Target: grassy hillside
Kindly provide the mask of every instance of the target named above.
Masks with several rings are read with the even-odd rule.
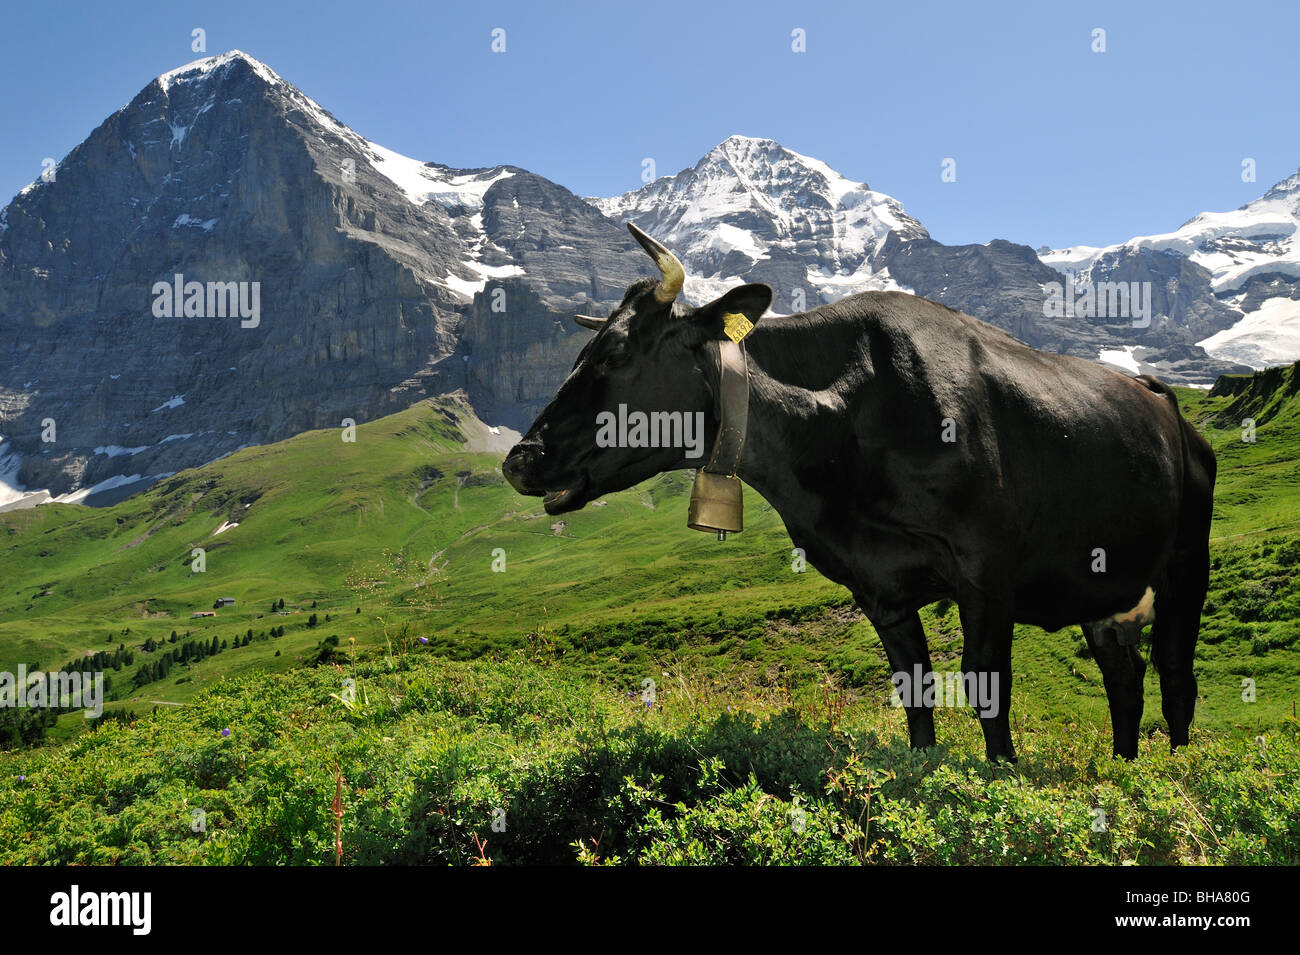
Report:
[[[669,723],[659,729],[698,752],[699,719],[718,720],[727,708],[801,723],[818,773],[831,773],[840,742],[796,703],[807,693],[831,699],[865,751],[906,742],[901,720],[886,705],[888,668],[876,637],[842,590],[810,569],[797,573],[779,516],[747,489],[746,531],[722,543],[684,527],[689,479],[669,474],[555,520],[505,485],[497,455],[469,450],[483,428],[453,399],[438,399],[359,427],[351,444],[336,431],[311,432],[180,474],[102,511],[55,504],[0,516],[0,670],[25,662],[51,669],[96,650],[130,647],[135,661],[112,674],[117,709],[141,715],[133,726],[107,726],[67,746],[0,755],[0,778],[27,775],[22,798],[83,804],[108,777],[85,767],[160,753],[172,736],[212,754],[237,748],[207,737],[226,712],[280,695],[300,702],[261,710],[263,738],[292,746],[304,719],[334,741],[320,749],[266,756],[312,762],[313,814],[298,821],[300,838],[323,839],[316,815],[335,797],[332,765],[357,714],[336,699],[354,666],[365,681],[427,667],[460,686],[475,674],[516,672],[521,680],[562,680],[584,699],[636,714],[644,681],[654,680]],[[1161,780],[1203,758],[1223,761],[1202,769],[1218,778],[1262,737],[1289,747],[1300,690],[1300,404],[1294,367],[1217,392],[1179,391],[1186,415],[1203,428],[1219,455],[1211,588],[1198,656],[1200,745],[1218,755],[1160,757],[1160,736],[1143,743]],[[1015,645],[1014,718],[1029,740],[1022,767],[1038,758],[1058,761],[1059,776],[1034,776],[1046,800],[1055,787],[1103,785],[1114,770],[1091,762],[1108,754],[1109,723],[1100,676],[1076,627],[1050,634],[1022,626]],[[498,787],[498,763],[475,762],[479,738],[505,731],[497,710],[529,705],[527,687],[481,686],[469,723],[445,696],[411,698],[411,677],[398,677],[374,716],[376,760],[446,744],[467,761],[445,786]],[[109,844],[65,814],[6,816],[0,825],[41,829],[49,852],[87,859]],[[163,812],[159,787],[211,789],[184,762],[147,786],[135,774],[108,796],[114,812]],[[573,716],[502,748],[524,763],[563,755],[588,728]],[[939,603],[924,613],[937,668],[955,669],[962,643],[955,606]],[[228,647],[137,687],[136,672],[181,643],[215,636]],[[945,713],[940,736],[978,777],[976,730],[963,714]],[[114,859],[175,858],[160,835],[153,843],[115,842]],[[432,796],[433,778],[415,775],[400,784],[407,809]],[[726,763],[733,778],[707,798],[741,799],[748,778],[740,764]],[[1185,840],[1159,859],[1231,857]],[[87,721],[72,713],[59,719],[52,741],[86,734]],[[246,759],[216,789],[252,785],[257,774]],[[1158,682],[1149,674],[1147,731],[1160,726]],[[190,619],[221,596],[238,601],[212,618]],[[1294,781],[1297,761],[1271,748],[1279,774]],[[706,790],[677,787],[674,792],[703,808]],[[1242,442],[1242,417],[1256,419],[1255,442]],[[343,770],[354,799],[361,769]],[[203,548],[206,569],[193,572],[194,548]],[[1242,700],[1245,679],[1254,680],[1256,701]],[[1081,763],[1061,754],[1078,740]],[[822,793],[809,782],[802,799]],[[662,825],[682,823],[674,810]]]

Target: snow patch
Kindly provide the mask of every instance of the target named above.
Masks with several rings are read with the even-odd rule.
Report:
[[[719,223],[708,241],[712,248],[724,253],[739,251],[756,261],[766,257],[766,250],[750,232],[726,223]]]
[[[420,205],[430,201],[436,201],[449,208],[481,208],[486,191],[495,183],[513,176],[512,172],[505,170],[450,175],[451,170],[407,157],[367,140],[366,144],[372,155],[370,161],[373,167],[397,186],[413,204]]]
[[[183,213],[176,218],[172,225],[172,229],[183,227],[192,227],[199,228],[206,232],[210,232],[215,225],[219,220],[219,218],[204,220],[192,216],[187,213]]]
[[[33,493],[40,492],[28,492],[24,486],[18,480],[18,473],[22,464],[21,456],[0,435],[0,506],[7,505],[21,500]]]
[[[441,280],[447,288],[462,295],[471,300],[475,294],[482,292],[490,280],[525,275],[524,270],[517,265],[495,266],[488,266],[473,260],[465,260],[459,264],[481,275],[481,279],[477,281],[465,279],[450,273]]]
[[[1243,363],[1257,369],[1283,364],[1288,364],[1300,358],[1300,302],[1284,297],[1274,297],[1264,301],[1257,310],[1249,313],[1233,326],[1197,343],[1201,347],[1214,358]]]
[[[88,497],[97,493],[128,485],[143,480],[145,476],[140,474],[131,475],[116,475],[87,488],[50,498],[52,502],[75,504],[83,502]]]
[[[1118,367],[1134,375],[1141,374],[1140,364],[1133,354],[1138,346],[1122,346],[1117,349],[1103,349],[1099,352],[1098,361]]]
[[[122,456],[129,456],[137,454],[148,449],[149,445],[131,448],[115,445],[109,445],[107,446],[98,446],[93,449],[93,453],[105,455],[111,458]]]
[[[1062,274],[1082,272],[1089,268],[1106,249],[1080,245],[1038,254],[1039,260]]]

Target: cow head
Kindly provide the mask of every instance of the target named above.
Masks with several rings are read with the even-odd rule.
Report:
[[[576,323],[596,333],[580,352],[570,374],[520,442],[508,453],[502,473],[519,493],[543,497],[545,510],[551,515],[575,510],[601,495],[622,490],[666,470],[702,466],[707,460],[707,439],[716,429],[713,394],[717,351],[709,343],[723,338],[725,317],[739,313],[755,324],[772,301],[772,289],[762,284],[741,285],[699,309],[676,302],[685,278],[682,264],[665,247],[630,223],[628,229],[660,268],[661,279],[639,279],[629,287],[620,305],[606,318],[575,316]],[[650,421],[651,434],[642,433],[642,440],[609,441],[611,418],[618,428],[624,421]],[[676,440],[652,440],[670,433]]]

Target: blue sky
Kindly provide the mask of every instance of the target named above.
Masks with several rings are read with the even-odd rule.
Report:
[[[1300,167],[1294,64],[1300,4],[1267,0],[1245,3],[877,3],[755,2],[563,3],[315,2],[9,4],[0,41],[0,204],[40,173],[43,157],[60,158],[156,75],[203,55],[191,51],[191,30],[205,29],[208,55],[237,47],[261,59],[365,137],[410,156],[464,167],[513,163],[546,176],[583,195],[611,195],[638,187],[644,157],[654,158],[660,176],[688,166],[731,133],[770,137],[894,196],[941,241],[953,243],[1005,238],[1033,245],[1104,244],[1176,227],[1198,211],[1235,208]],[[1257,163],[1257,182],[1242,182],[1241,162],[1249,156]],[[1091,52],[1093,28],[1106,30],[1106,53]],[[941,182],[941,163],[955,158],[957,182]],[[492,30],[505,29],[506,53],[492,53]],[[806,31],[806,53],[791,51],[794,29]]]

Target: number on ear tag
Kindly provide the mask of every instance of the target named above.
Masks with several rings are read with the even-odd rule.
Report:
[[[724,317],[724,332],[733,342],[740,343],[755,326],[742,313],[726,313]]]

